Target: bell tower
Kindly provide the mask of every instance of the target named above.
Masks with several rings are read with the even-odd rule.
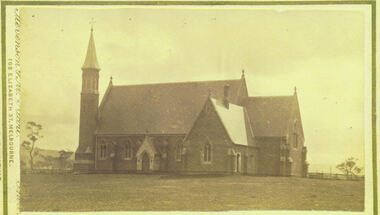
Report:
[[[98,86],[99,74],[100,70],[96,54],[94,38],[93,33],[93,29],[91,26],[91,30],[90,37],[86,57],[84,63],[82,67],[82,84],[80,106],[80,115],[79,138],[79,145],[76,151],[75,156],[74,170],[79,171],[90,171],[94,169],[95,155],[95,133],[97,125],[97,120],[99,100]]]

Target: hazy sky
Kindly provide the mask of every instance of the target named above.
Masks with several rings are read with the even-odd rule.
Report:
[[[308,148],[308,158],[312,171],[327,165],[334,166],[351,155],[363,161],[364,146],[364,14],[359,11],[317,10],[294,10],[234,9],[207,8],[199,9],[160,9],[138,8],[112,9],[70,9],[46,7],[25,9],[21,11],[22,23],[22,112],[24,121],[35,121],[42,124],[44,137],[38,145],[42,148],[75,150],[78,144],[79,116],[82,65],[84,61],[90,32],[89,20],[95,18],[94,35],[100,68],[100,97],[101,99],[112,74],[115,84],[139,84],[146,83],[230,79],[240,78],[241,70],[245,69],[248,88],[250,96],[281,95],[292,95],[294,86],[297,86],[305,137],[305,144]]]

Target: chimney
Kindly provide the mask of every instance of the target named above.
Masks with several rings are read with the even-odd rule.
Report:
[[[228,110],[229,106],[229,91],[230,85],[226,84],[224,87],[224,94],[223,103],[224,105]]]

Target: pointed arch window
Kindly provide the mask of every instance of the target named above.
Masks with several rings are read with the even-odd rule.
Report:
[[[178,143],[176,148],[175,155],[176,161],[181,161],[182,159],[182,144]]]
[[[298,147],[298,137],[299,139],[298,135],[297,130],[298,125],[298,121],[296,118],[294,121],[294,143],[293,147],[296,148]]]
[[[129,160],[132,159],[133,155],[133,151],[132,144],[130,140],[128,140],[125,145],[125,159]]]
[[[106,159],[107,155],[106,157],[107,154],[106,153],[107,148],[106,150],[106,144],[103,142],[101,143],[99,149],[100,147],[99,154],[99,158],[102,160]]]
[[[203,152],[203,160],[206,164],[207,163],[211,162],[211,144],[208,142],[207,141],[204,145]]]

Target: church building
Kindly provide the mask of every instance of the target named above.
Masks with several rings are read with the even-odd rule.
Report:
[[[79,146],[75,153],[74,171],[81,173],[155,173],[202,174],[235,174],[290,176],[303,176],[307,175],[306,149],[296,88],[293,95],[285,96],[255,97],[248,94],[244,71],[239,79],[227,80],[132,85],[114,85],[111,78],[107,89],[99,105],[98,81],[100,76],[100,68],[97,59],[92,28],[86,58],[82,68],[82,86],[80,108]]]

